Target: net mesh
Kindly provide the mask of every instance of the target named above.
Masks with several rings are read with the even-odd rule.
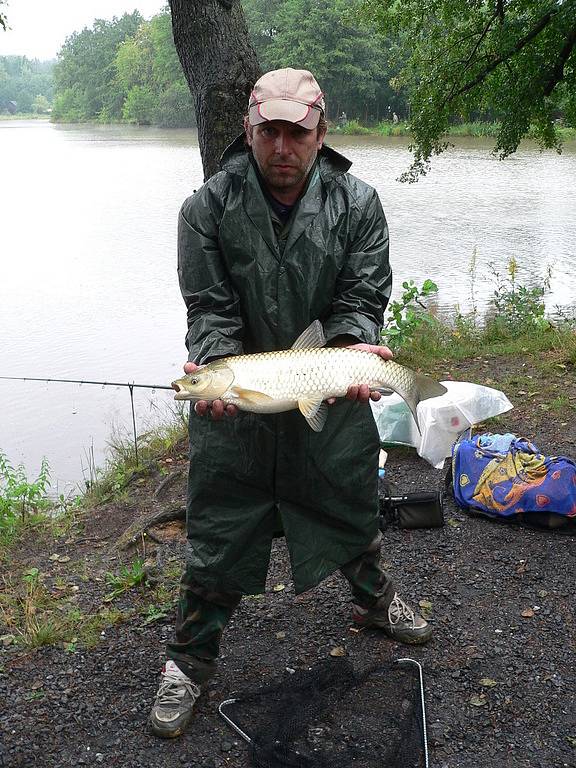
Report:
[[[335,660],[330,659],[309,670],[300,670],[278,682],[238,695],[235,701],[226,706],[225,713],[251,740],[251,764],[257,768],[419,768],[423,763],[423,728],[419,680],[416,666],[391,663],[355,670],[349,659]]]

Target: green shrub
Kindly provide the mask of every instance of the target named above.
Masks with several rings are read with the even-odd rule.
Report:
[[[383,342],[393,350],[397,350],[410,344],[418,328],[431,322],[432,318],[423,300],[438,291],[437,285],[431,280],[427,279],[419,290],[412,280],[402,282],[404,291],[399,301],[392,301],[388,308],[388,316],[381,334]]]
[[[496,285],[491,302],[491,306],[487,317],[485,333],[489,339],[500,338],[507,338],[534,330],[545,330],[551,326],[545,316],[545,306],[543,298],[550,285],[550,268],[542,284],[530,288],[518,282],[518,265],[515,257],[510,257],[507,268],[508,275],[504,276],[491,265],[490,266]]]
[[[410,132],[408,124],[404,122],[395,123],[388,121],[382,121],[374,128],[374,133],[384,136],[404,136],[409,134]]]
[[[5,455],[0,450],[0,535],[8,541],[14,533],[20,519],[23,523],[30,513],[45,510],[52,504],[46,495],[50,484],[49,480],[50,476],[49,466],[46,457],[42,459],[40,471],[36,479],[30,483],[27,477],[23,465],[13,467]]]
[[[358,120],[353,119],[349,121],[339,128],[339,132],[348,135],[363,135],[370,134],[373,132],[371,130],[361,125]]]

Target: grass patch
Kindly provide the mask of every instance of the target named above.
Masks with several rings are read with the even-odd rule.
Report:
[[[410,123],[404,120],[397,123],[386,120],[380,122],[376,125],[366,126],[356,119],[352,119],[343,125],[330,126],[328,134],[359,135],[402,136],[411,136]],[[470,121],[449,126],[446,136],[451,137],[483,137],[494,138],[498,136],[501,126],[499,122],[492,122]],[[576,139],[576,128],[557,126],[556,131],[561,141],[571,141]],[[534,140],[536,135],[533,128],[527,134],[526,138]]]
[[[467,123],[456,124],[449,127],[448,135],[458,137],[496,137],[501,127],[499,123],[495,122],[465,122]]]
[[[395,354],[395,359],[400,363],[425,370],[432,370],[438,363],[452,360],[457,361],[476,357],[480,354],[486,358],[513,355],[532,355],[542,352],[557,352],[557,360],[553,364],[558,371],[558,365],[565,365],[566,348],[575,342],[576,335],[573,330],[565,328],[556,328],[549,325],[538,330],[530,329],[522,334],[514,335],[502,332],[496,334],[493,326],[462,328],[455,324],[448,323],[433,317],[425,325],[418,328],[409,342]]]
[[[106,583],[112,589],[104,598],[104,602],[110,602],[134,587],[143,584],[146,579],[146,573],[144,569],[144,562],[140,559],[136,559],[131,566],[121,566],[118,574],[113,574],[109,572],[106,575]]]
[[[41,572],[36,568],[28,568],[17,582],[13,577],[5,577],[0,596],[0,620],[3,626],[3,635],[7,644],[11,641],[25,648],[36,648],[47,645],[61,645],[68,651],[74,651],[78,645],[89,647],[96,645],[104,628],[132,616],[132,611],[124,612],[106,607],[95,613],[86,614],[76,604],[77,592],[72,585],[67,585],[64,589],[48,587]]]
[[[88,507],[113,500],[121,499],[132,483],[148,476],[158,468],[158,457],[171,455],[187,440],[188,430],[188,410],[184,404],[176,404],[169,408],[166,421],[138,436],[138,463],[136,459],[133,437],[117,432],[113,434],[109,442],[110,455],[103,469],[96,468],[89,460],[88,477],[85,477],[86,490],[83,503]]]
[[[409,124],[405,122],[394,123],[389,121],[381,121],[373,130],[375,134],[383,136],[405,136],[410,135],[410,131]]]
[[[26,113],[18,113],[16,114],[0,114],[0,121],[7,121],[30,120],[39,120],[50,121],[50,114]]]
[[[342,125],[337,128],[337,132],[346,135],[368,135],[372,133],[372,130],[360,124],[359,120],[351,120]]]

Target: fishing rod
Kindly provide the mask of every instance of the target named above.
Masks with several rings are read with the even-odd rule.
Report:
[[[72,383],[83,384],[89,384],[105,386],[112,386],[134,388],[160,389],[171,390],[172,386],[160,385],[154,385],[131,383],[82,380],[65,379],[41,377],[26,377],[4,376],[0,376],[0,379],[5,380],[35,381],[46,382]]]
[[[86,380],[79,380],[52,378],[32,377],[0,376],[0,380],[6,380],[33,381],[49,383],[53,382],[62,383],[69,383],[108,386],[123,387],[127,387],[130,393],[134,442],[136,464],[139,465],[136,424],[133,394],[134,388],[142,388],[154,390],[159,389],[168,390],[172,390],[172,386],[162,385],[151,385],[135,383],[113,382]]]

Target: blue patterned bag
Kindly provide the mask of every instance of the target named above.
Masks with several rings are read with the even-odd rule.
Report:
[[[499,435],[483,434],[458,441],[454,446],[452,460],[452,477],[454,496],[458,505],[466,510],[493,518],[526,523],[542,527],[576,529],[576,463],[565,456],[547,457],[540,453],[535,445],[527,440],[511,434]]]

